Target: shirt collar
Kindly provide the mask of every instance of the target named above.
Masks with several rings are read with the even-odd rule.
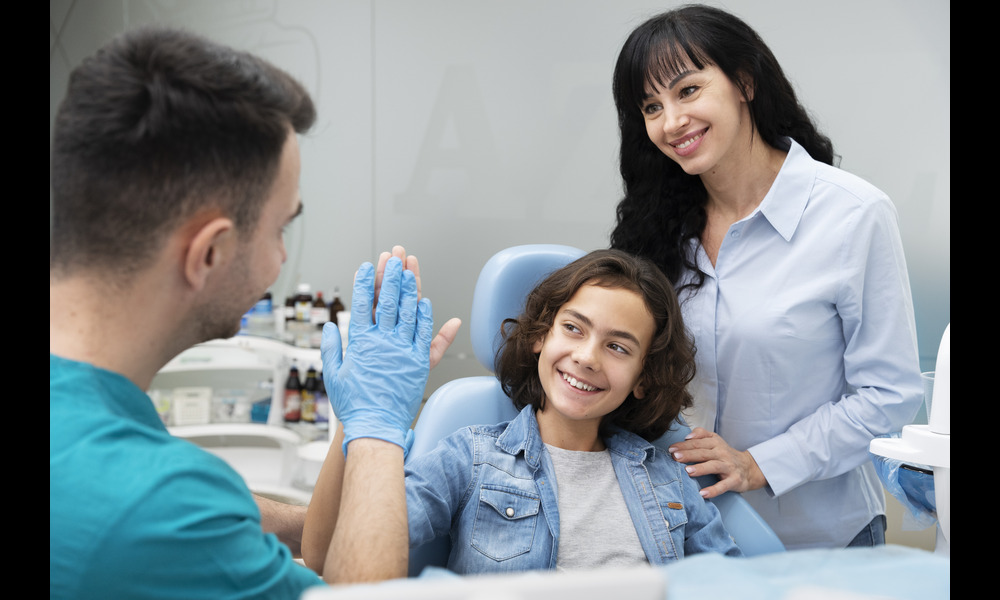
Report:
[[[534,408],[530,405],[522,409],[518,415],[510,421],[499,437],[497,443],[502,450],[516,456],[519,452],[523,451],[527,463],[535,470],[540,465],[541,453],[544,446],[541,439]],[[655,457],[656,451],[655,445],[635,434],[615,426],[611,428],[611,435],[604,439],[609,450],[640,463],[649,455]]]
[[[788,152],[783,164],[775,180],[759,206],[758,210],[786,241],[790,241],[796,230],[807,204],[812,184],[815,178],[816,164],[801,145],[790,138],[783,138],[788,145]]]
[[[497,445],[504,451],[515,456],[523,450],[526,461],[533,469],[537,469],[540,463],[541,451],[543,447],[533,406],[529,405],[523,408],[515,418],[511,420],[498,438]]]
[[[92,410],[86,405],[93,404],[101,404],[105,409],[128,419],[160,431],[168,431],[149,396],[133,382],[123,375],[88,363],[65,358],[50,353],[50,392],[54,389],[71,388],[77,392],[78,398],[77,405],[85,410]]]
[[[605,438],[605,443],[609,450],[619,454],[630,460],[640,463],[646,460],[647,455],[654,460],[656,456],[656,446],[652,443],[638,435],[620,428],[616,426],[612,426],[610,435]]]

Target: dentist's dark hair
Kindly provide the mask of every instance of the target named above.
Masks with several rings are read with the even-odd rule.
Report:
[[[231,218],[240,236],[252,232],[275,180],[285,144],[291,132],[305,133],[317,118],[313,102],[304,87],[284,71],[262,59],[181,30],[149,26],[132,30],[116,37],[74,69],[55,120],[51,164],[50,271],[96,269],[123,279],[151,262],[167,237],[182,221],[202,210],[217,211]]]
[[[814,159],[832,165],[834,157],[832,142],[817,129],[770,49],[748,24],[726,11],[703,5],[685,5],[650,18],[628,36],[619,54],[613,74],[612,90],[617,110],[620,135],[620,169],[625,193],[616,210],[617,223],[610,237],[610,246],[653,259],[671,281],[677,283],[686,268],[697,276],[682,287],[700,287],[704,279],[695,265],[690,241],[699,237],[706,224],[705,202],[708,196],[699,176],[689,175],[649,140],[641,108],[649,90],[670,80],[688,63],[699,69],[712,65],[720,69],[746,96],[752,125],[768,146],[785,149],[785,136],[797,141]]]
[[[640,380],[644,395],[640,400],[631,393],[623,403],[602,420],[600,434],[605,437],[612,432],[611,426],[617,426],[652,441],[667,431],[682,409],[691,406],[692,399],[686,387],[695,375],[694,345],[684,326],[677,298],[671,283],[651,261],[617,250],[596,250],[553,272],[528,294],[524,311],[515,319],[506,319],[501,327],[502,341],[498,354],[496,375],[503,389],[518,410],[530,405],[537,410],[545,408],[545,394],[538,374],[538,354],[534,350],[535,343],[549,335],[558,312],[582,286],[590,284],[612,289],[622,289],[634,292],[641,297],[655,324],[653,340],[644,357]]]

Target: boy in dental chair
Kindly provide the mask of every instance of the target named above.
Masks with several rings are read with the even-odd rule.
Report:
[[[442,441],[435,450],[406,463],[407,512],[411,548],[441,536],[452,536],[448,569],[463,574],[668,563],[697,552],[743,555],[723,526],[718,510],[700,496],[698,486],[675,460],[649,443],[664,433],[691,399],[685,388],[693,375],[693,348],[682,323],[676,296],[666,277],[649,261],[614,250],[594,251],[550,275],[530,293],[522,316],[506,323],[496,375],[520,414],[508,423],[464,428]],[[303,555],[308,565],[322,565],[336,525],[328,508],[341,493],[335,469],[343,454],[335,442],[317,483],[303,533]]]

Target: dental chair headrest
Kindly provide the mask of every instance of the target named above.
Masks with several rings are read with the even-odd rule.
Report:
[[[548,244],[532,244],[511,247],[497,253],[488,261],[481,271],[474,291],[470,324],[470,333],[474,352],[478,361],[492,373],[495,366],[495,357],[501,341],[500,328],[504,319],[517,317],[523,311],[526,295],[548,274],[586,254],[583,250],[571,246]]]

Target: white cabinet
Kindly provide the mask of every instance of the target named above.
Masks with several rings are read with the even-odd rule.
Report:
[[[330,422],[310,423],[285,423],[283,417],[284,389],[290,368],[295,363],[303,382],[310,366],[321,372],[320,349],[296,347],[270,338],[242,335],[228,339],[211,341],[196,345],[175,357],[154,377],[149,390],[172,434],[187,439],[224,459],[240,473],[253,492],[287,502],[299,502],[307,499],[315,478],[313,461],[304,461],[301,455],[304,449],[319,445],[328,445],[328,430],[336,424],[332,411],[326,410]],[[266,409],[266,418],[262,418],[262,408]]]
[[[244,396],[251,402],[258,402],[270,395],[271,401],[265,424],[276,426],[284,425],[282,413],[284,389],[289,370],[293,363],[297,365],[303,382],[309,366],[321,371],[320,349],[296,347],[264,337],[242,335],[223,340],[215,340],[197,345],[181,353],[162,368],[151,383],[150,392],[153,397],[173,396],[175,390],[187,390],[191,388],[210,388],[214,405],[208,423],[251,421],[255,419],[227,419],[219,413],[219,400],[228,396]],[[167,425],[190,423],[171,414]],[[183,407],[171,406],[171,410]]]
[[[307,504],[315,481],[305,481],[304,466],[299,454],[304,445],[301,435],[285,427],[251,423],[227,423],[223,424],[193,425],[168,428],[173,435],[186,439],[221,458],[237,471],[254,493],[292,504]]]

